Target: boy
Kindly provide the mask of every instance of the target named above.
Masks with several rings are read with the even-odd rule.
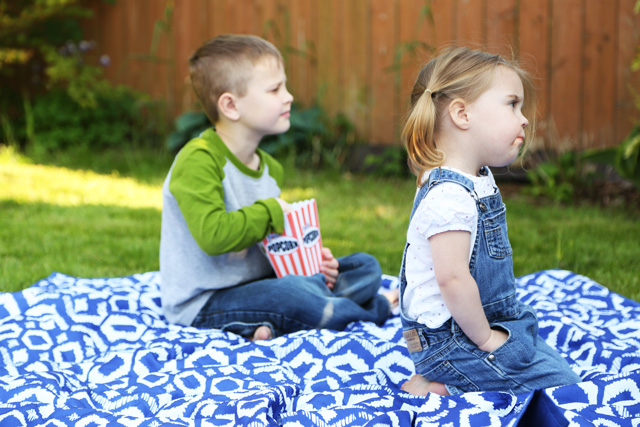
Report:
[[[323,250],[322,272],[312,277],[293,276],[277,279],[258,243],[270,232],[283,233],[284,213],[291,207],[279,197],[283,174],[281,165],[258,147],[262,136],[286,132],[290,127],[289,117],[293,97],[287,90],[282,56],[272,44],[256,36],[244,35],[222,35],[204,43],[189,60],[192,86],[216,130],[209,129],[186,144],[176,157],[163,186],[163,206],[160,257],[162,307],[167,318],[172,323],[203,328],[215,328],[235,333],[253,340],[267,339],[297,330],[319,328],[343,329],[350,321],[366,320],[382,324],[389,315],[391,304],[397,301],[397,292],[377,295],[382,272],[375,258],[361,252],[336,260],[328,249]]]

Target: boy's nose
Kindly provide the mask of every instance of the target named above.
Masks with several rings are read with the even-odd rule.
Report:
[[[291,103],[293,100],[294,99],[292,94],[286,89],[285,88],[285,93],[284,102],[287,103]]]

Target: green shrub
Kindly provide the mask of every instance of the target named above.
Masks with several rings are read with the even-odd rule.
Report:
[[[546,160],[539,162],[534,169],[527,171],[527,175],[531,185],[527,190],[531,194],[535,196],[543,196],[560,203],[571,203],[576,201],[582,196],[590,192],[594,179],[594,175],[590,168],[588,167],[582,154],[572,151],[568,151],[563,153],[553,154]]]
[[[640,126],[636,126],[629,135],[618,146],[604,149],[595,149],[578,152],[573,151],[552,155],[547,159],[538,163],[533,169],[527,171],[530,185],[525,191],[535,196],[543,196],[556,202],[566,204],[579,202],[584,200],[603,205],[614,204],[632,206],[640,201]]]
[[[613,167],[619,176],[631,182],[635,186],[636,190],[640,191],[640,125],[636,125],[625,139],[616,147],[599,150],[590,150],[585,153],[585,158],[593,162],[606,165]]]
[[[354,126],[347,117],[342,114],[331,117],[320,107],[316,105],[302,109],[294,102],[291,113],[291,125],[289,130],[282,134],[266,136],[261,143],[260,147],[269,153],[281,159],[286,158],[292,159],[295,165],[301,167],[326,168],[338,170],[343,167],[349,149],[357,140]],[[191,112],[182,113],[174,122],[174,129],[166,139],[166,144],[169,149],[176,152],[180,149],[191,139],[197,136],[203,131],[212,126],[204,112]]]
[[[123,87],[120,87],[96,94],[94,107],[84,107],[73,101],[68,92],[61,90],[54,90],[36,98],[33,103],[30,114],[33,125],[33,134],[30,148],[39,151],[49,151],[70,148],[87,148],[93,150],[118,147],[150,145],[159,140],[159,135],[162,131],[157,111],[153,111],[154,104],[146,98],[130,89]]]
[[[190,111],[182,114],[175,119],[174,124],[174,129],[168,136],[166,140],[166,145],[169,150],[173,152],[177,152],[190,140],[196,137],[202,132],[212,126],[210,120],[204,112],[200,111]]]
[[[404,147],[385,147],[379,154],[373,153],[368,154],[364,160],[364,166],[366,171],[377,176],[386,177],[393,177],[404,178],[412,175],[408,166],[408,158],[406,150]]]
[[[109,65],[109,58],[97,51],[95,42],[84,39],[81,19],[91,17],[92,13],[88,0],[16,0],[9,2],[0,1],[0,83],[4,89],[0,93],[0,144],[9,144],[23,148],[30,144],[36,149],[55,149],[79,143],[98,147],[115,145],[133,131],[124,129],[126,124],[115,124],[109,132],[102,123],[124,116],[128,121],[136,115],[128,104],[136,104],[136,96],[114,88],[103,76],[103,68]],[[81,128],[88,123],[96,123],[98,127]]]
[[[346,158],[349,152],[349,148],[357,142],[357,138],[354,125],[344,114],[340,113],[331,118],[322,107],[315,105],[301,110],[295,103],[292,108],[291,119],[291,126],[288,132],[282,134],[266,136],[261,145],[266,151],[275,156],[292,158],[296,166],[304,168],[322,168],[336,170],[344,169]]]
[[[83,39],[83,32],[80,19],[90,17],[92,13],[86,0],[15,0],[10,2],[0,2],[0,78],[4,83],[11,82],[9,86],[17,88],[16,92],[0,93],[0,101],[5,101],[18,95],[32,99],[35,95],[53,88],[62,88],[67,91],[75,101],[85,106],[95,105],[95,94],[106,87],[107,83],[102,79],[102,68],[105,64],[96,59],[90,60],[87,54],[95,48],[95,43]],[[6,102],[0,102],[0,107],[6,107]]]

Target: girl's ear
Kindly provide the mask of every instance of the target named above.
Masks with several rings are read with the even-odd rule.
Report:
[[[456,98],[449,104],[449,108],[448,112],[451,120],[457,127],[463,130],[467,130],[470,124],[468,108],[467,104],[464,100],[460,98]]]
[[[228,119],[232,121],[237,121],[240,117],[240,113],[237,107],[236,102],[235,96],[228,92],[224,92],[218,99],[217,105],[219,113],[223,115]]]

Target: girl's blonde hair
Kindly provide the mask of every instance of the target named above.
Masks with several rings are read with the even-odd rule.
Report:
[[[529,125],[526,130],[525,144],[533,138],[536,110],[535,87],[532,76],[513,60],[506,60],[501,56],[463,47],[448,49],[424,66],[417,78],[411,94],[411,105],[406,117],[402,132],[402,139],[408,153],[410,170],[417,176],[417,185],[421,186],[424,172],[443,164],[445,157],[444,152],[438,148],[435,139],[435,134],[439,128],[441,115],[447,111],[449,103],[453,100],[459,98],[472,103],[488,89],[493,77],[493,71],[499,66],[505,66],[516,72],[522,81],[524,92],[523,114],[529,119]],[[524,144],[523,151],[527,148]]]

